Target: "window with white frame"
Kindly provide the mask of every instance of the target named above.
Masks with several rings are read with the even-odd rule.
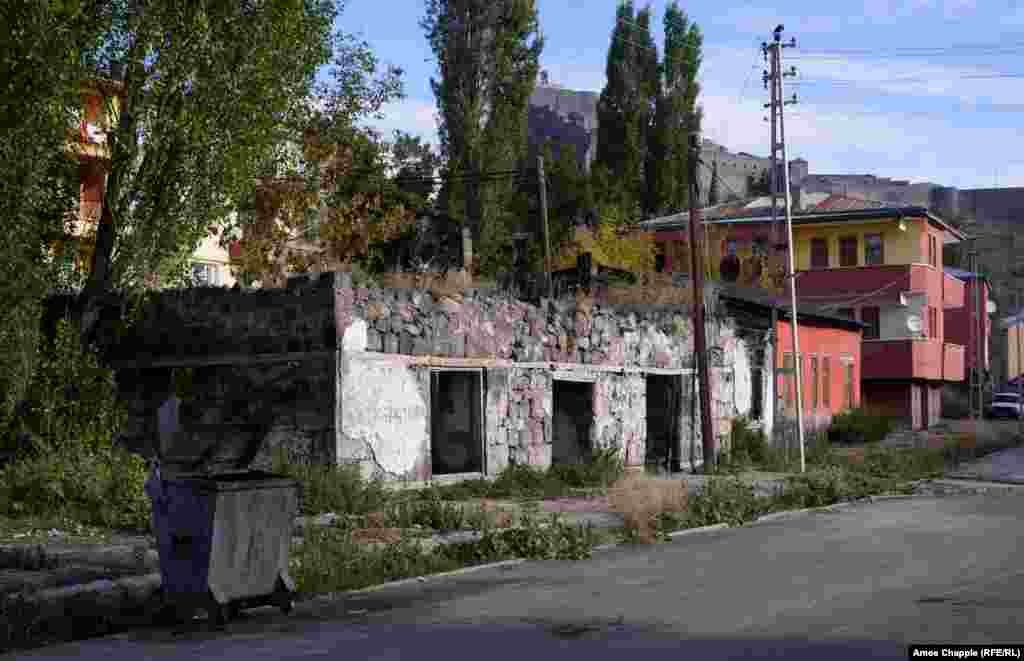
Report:
[[[203,286],[219,286],[223,284],[219,265],[208,263],[197,262],[192,264],[192,276],[196,285]]]

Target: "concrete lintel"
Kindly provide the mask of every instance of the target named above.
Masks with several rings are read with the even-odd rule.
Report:
[[[381,362],[410,367],[427,367],[457,369],[509,368],[575,372],[602,373],[687,375],[694,372],[694,368],[665,368],[632,366],[628,367],[577,363],[547,362],[518,362],[506,359],[490,358],[456,358],[432,356],[416,356],[401,354],[374,352],[345,352],[349,356],[356,357],[360,360]]]

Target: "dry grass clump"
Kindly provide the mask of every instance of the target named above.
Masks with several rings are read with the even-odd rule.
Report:
[[[417,289],[429,291],[437,298],[450,297],[462,294],[465,290],[474,286],[474,281],[471,275],[464,270],[444,272],[411,272],[387,273],[380,276],[382,287],[390,289]]]
[[[400,529],[394,528],[364,528],[352,530],[352,542],[356,544],[394,544],[400,541],[402,537]]]
[[[623,515],[626,528],[634,533],[637,540],[644,543],[654,543],[658,536],[658,516],[664,513],[685,513],[688,503],[688,496],[685,482],[677,479],[662,479],[638,475],[628,475],[610,488],[609,501],[613,510]]]
[[[500,507],[496,502],[485,499],[480,502],[480,513],[482,518],[486,518],[493,527],[500,529],[511,528],[515,522],[515,516],[513,512],[505,508]]]

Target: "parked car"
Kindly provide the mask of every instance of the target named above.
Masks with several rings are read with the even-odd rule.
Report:
[[[988,417],[995,418],[1009,418],[1013,419],[1020,418],[1024,412],[1024,405],[1022,405],[1022,397],[1019,393],[1005,392],[1001,392],[993,395],[992,401],[987,410]]]

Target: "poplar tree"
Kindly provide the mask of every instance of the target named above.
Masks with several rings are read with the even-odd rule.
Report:
[[[677,2],[673,0],[666,9],[663,23],[665,36],[664,55],[660,68],[661,90],[657,103],[655,125],[649,145],[651,167],[647,171],[647,199],[645,205],[647,213],[675,212],[686,208],[689,202],[688,183],[691,169],[701,167],[689,160],[689,133],[701,131],[702,110],[697,102],[701,87],[697,81],[702,59],[703,38],[699,27],[690,21]]]
[[[606,62],[606,83],[600,95],[597,108],[598,130],[595,171],[605,170],[608,179],[599,173],[595,180],[600,185],[605,183],[621,188],[625,205],[629,207],[638,200],[643,174],[646,136],[648,132],[650,71],[645,71],[645,66],[650,70],[652,53],[656,65],[657,57],[649,30],[650,10],[646,9],[637,14],[632,0],[624,0],[618,5]]]
[[[543,40],[539,33],[536,0],[425,0],[425,14],[421,24],[437,62],[437,76],[430,80],[439,111],[438,131],[441,155],[445,165],[441,197],[453,217],[464,217],[478,248],[475,252],[492,266],[508,237],[510,217],[502,210],[517,194],[510,179],[479,179],[485,173],[511,170],[521,165],[527,149],[527,123],[528,101],[535,86]]]

